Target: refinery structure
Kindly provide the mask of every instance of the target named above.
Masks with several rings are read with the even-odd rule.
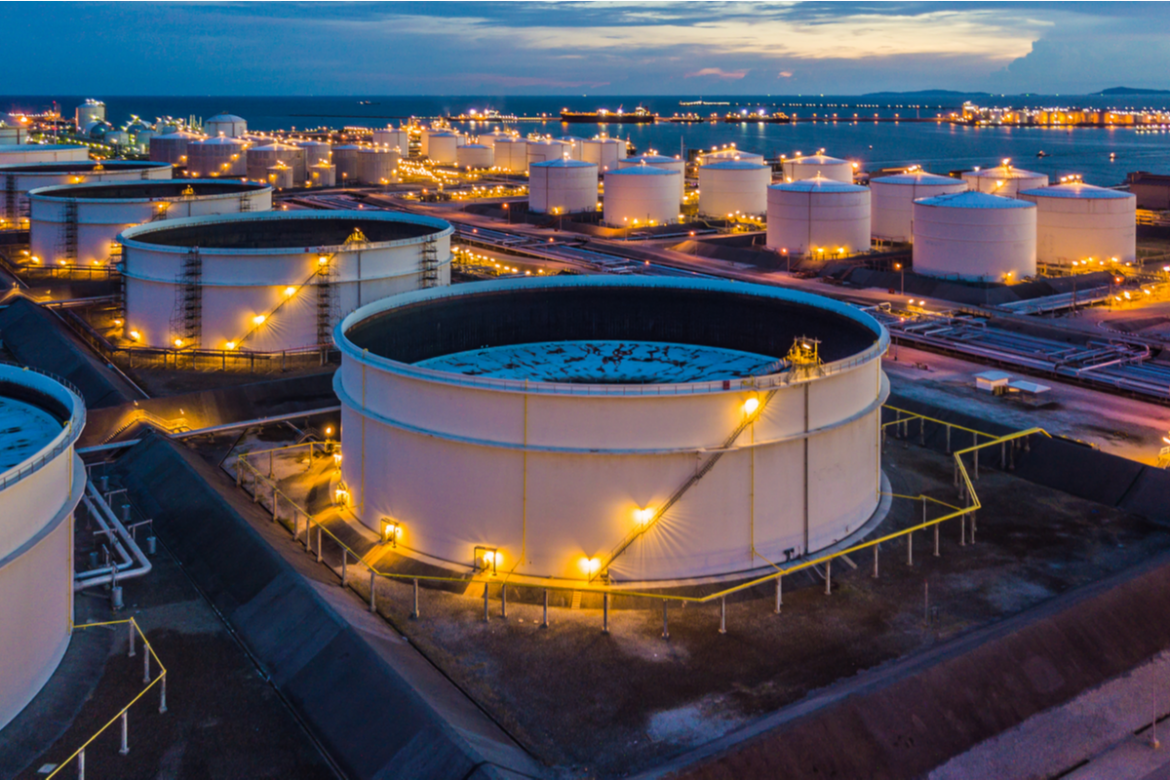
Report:
[[[668,114],[628,105],[527,117],[488,111],[424,117],[375,116],[364,126],[280,128],[242,97],[209,118],[123,116],[96,98],[40,115],[5,115],[0,135],[0,671],[0,776],[164,776],[190,733],[215,741],[213,776],[471,777],[806,776],[812,756],[821,775],[922,777],[952,761],[987,769],[986,751],[1057,708],[1086,706],[1084,692],[1116,682],[1170,646],[1147,617],[1161,613],[1170,501],[1170,178],[1140,171],[1111,187],[996,155],[979,165],[922,159],[880,167],[844,144],[809,154],[746,140],[755,129],[811,121],[806,105]],[[949,121],[979,125],[1150,125],[1139,111],[1078,115],[981,109],[969,103]],[[709,122],[711,148],[653,148],[642,128]],[[1095,755],[1076,747],[1033,774],[1070,777]]]

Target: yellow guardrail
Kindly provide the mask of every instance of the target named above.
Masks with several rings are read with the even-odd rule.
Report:
[[[85,749],[116,722],[122,720],[121,754],[128,753],[128,721],[127,714],[131,707],[139,701],[155,686],[160,686],[160,698],[159,713],[166,713],[166,679],[168,671],[159,658],[135,619],[132,617],[125,620],[80,624],[73,625],[74,630],[121,625],[127,625],[129,629],[129,657],[135,657],[135,634],[142,639],[144,660],[144,679],[145,687],[127,704],[47,776],[46,780],[51,780],[77,759],[78,777],[84,780],[85,772]],[[152,680],[150,676],[150,660],[153,658],[158,668],[158,673]]]
[[[522,582],[516,586],[553,591],[577,591],[701,604],[710,603],[792,574],[828,563],[834,559],[873,548],[878,545],[970,515],[982,507],[962,456],[1035,435],[1052,437],[1042,428],[1033,428],[999,436],[899,408],[887,406],[883,408],[899,413],[899,418],[881,424],[882,430],[897,425],[907,425],[916,419],[923,425],[928,422],[972,434],[973,445],[953,452],[958,486],[966,505],[956,506],[924,494],[913,496],[881,492],[893,498],[924,502],[924,518],[921,523],[829,553],[779,564],[761,556],[775,571],[704,596],[669,595],[590,583],[584,580],[569,584],[534,582]],[[393,572],[379,570],[351,548],[276,485],[276,480],[264,475],[249,462],[250,457],[267,454],[270,450],[259,450],[237,455],[237,486],[243,487],[243,474],[247,471],[253,475],[254,485],[264,484],[273,499],[273,520],[277,519],[277,499],[283,499],[294,512],[293,538],[300,536],[300,514],[306,517],[305,548],[311,550],[311,531],[315,524],[320,536],[327,536],[347,555],[364,565],[372,574],[394,580],[492,584],[508,585],[511,571],[501,576],[477,576],[477,568],[464,577]],[[949,510],[934,518],[925,518],[925,508],[929,504]],[[273,452],[309,446],[315,443],[277,447]],[[258,490],[253,489],[254,500],[258,500]],[[319,540],[317,554],[321,555]]]

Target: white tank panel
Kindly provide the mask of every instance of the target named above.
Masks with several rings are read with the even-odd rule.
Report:
[[[171,349],[183,334],[174,332],[177,299],[189,247],[153,242],[150,235],[163,231],[225,226],[203,237],[199,243],[201,335],[200,349],[234,349],[268,352],[318,347],[321,268],[330,269],[333,298],[331,323],[363,304],[430,284],[450,285],[450,237],[453,231],[448,222],[430,217],[378,211],[320,211],[304,210],[171,220],[129,228],[121,234],[126,301],[126,332],[138,332],[140,345]],[[311,233],[306,221],[346,222],[342,228],[305,240],[310,246],[260,248],[216,247],[216,236],[230,227],[228,235],[235,236],[250,222],[276,222],[284,230]],[[380,241],[344,244],[345,236],[356,226],[371,234],[374,221],[425,226],[428,232]],[[426,246],[430,241],[435,248],[434,278],[428,281]],[[273,227],[261,227],[262,235],[272,235]]]
[[[598,166],[600,171],[604,173],[610,170],[616,170],[619,166],[619,160],[623,159],[625,143],[611,138],[584,139],[581,144],[581,161],[590,162]]]
[[[442,165],[453,165],[457,164],[458,137],[452,133],[432,133],[429,137],[427,156],[436,163]]]
[[[332,160],[336,168],[336,185],[341,186],[356,184],[360,181],[360,167],[359,154],[364,147],[353,145],[334,146]]]
[[[7,144],[0,146],[0,165],[27,164],[47,162],[76,162],[89,160],[89,147],[81,146],[39,144]]]
[[[767,196],[767,247],[793,256],[810,256],[822,259],[865,252],[870,248],[871,193],[868,188],[825,178],[770,185]]]
[[[733,148],[725,148],[701,154],[699,158],[700,167],[714,163],[726,161],[740,161],[755,162],[758,164],[764,164],[765,160],[764,156],[756,153],[743,151]]]
[[[374,129],[372,135],[373,143],[378,146],[383,146],[393,149],[397,148],[404,157],[409,155],[409,132],[404,129],[397,129],[390,127],[385,128]]]
[[[1132,193],[1098,187],[1080,182],[1070,182],[1017,193],[1017,198],[1037,204],[1037,263],[1071,267],[1071,263],[1092,259],[1109,263],[1113,258],[1122,263],[1136,260],[1136,197]]]
[[[247,125],[245,120],[238,116],[230,114],[220,114],[210,118],[203,123],[203,130],[210,138],[219,136],[240,139],[247,135]]]
[[[398,152],[387,147],[372,147],[359,150],[358,155],[359,181],[364,184],[377,186],[388,183],[396,176],[400,156]]]
[[[158,180],[170,180],[174,169],[170,164],[158,162],[110,161],[103,163],[85,161],[72,163],[35,163],[27,165],[0,167],[0,192],[12,191],[15,196],[10,202],[8,198],[0,197],[0,220],[15,220],[28,217],[30,209],[28,193],[33,190],[50,186],[125,181]]]
[[[189,142],[187,149],[187,169],[189,175],[200,178],[213,177],[239,177],[247,175],[247,164],[244,144],[236,139],[224,137],[215,137],[204,140]]]
[[[322,162],[327,163],[331,161],[332,148],[331,144],[325,142],[311,141],[300,141],[294,144],[304,150],[306,168]]]
[[[912,241],[913,203],[916,199],[966,191],[969,187],[963,180],[952,177],[932,174],[922,171],[913,171],[870,180],[872,215],[871,226],[873,237],[898,242],[908,242]]]
[[[699,214],[722,218],[737,212],[745,215],[762,216],[767,213],[767,189],[771,181],[771,167],[752,161],[724,160],[699,167]]]
[[[819,154],[790,159],[782,162],[783,173],[785,181],[798,181],[819,177],[848,184],[852,184],[854,180],[854,165],[848,161],[824,155]]]
[[[106,183],[91,186],[73,185],[46,187],[30,192],[30,253],[46,264],[55,264],[60,258],[79,265],[105,265],[116,248],[117,237],[123,230],[140,224],[184,217],[267,211],[272,208],[272,188],[262,185],[210,180],[186,180]],[[72,258],[67,258],[69,235],[66,226],[70,221],[70,204],[75,207],[75,244]],[[191,195],[182,195],[189,188],[195,192]]]
[[[682,174],[676,170],[650,165],[635,165],[606,173],[604,177],[604,192],[603,219],[606,224],[617,227],[631,227],[638,225],[676,223],[679,218],[679,184]]]
[[[581,161],[564,159],[535,163],[529,170],[529,210],[538,213],[576,213],[596,210],[598,199],[598,167],[594,164]]]
[[[494,143],[495,167],[503,172],[521,174],[528,172],[527,147],[528,143],[526,139],[516,138],[499,138]]]
[[[481,144],[467,144],[459,147],[456,152],[457,163],[460,168],[483,170],[491,169],[494,164],[494,148]]]
[[[250,147],[246,151],[247,178],[258,181],[267,181],[270,169],[280,163],[287,165],[292,171],[291,176],[294,184],[302,183],[306,177],[306,164],[305,149],[289,144],[274,143],[266,145]]]
[[[1035,275],[1036,269],[1036,239],[1037,207],[1031,202],[972,191],[920,199],[914,203],[913,271],[920,274],[971,281],[1011,282]]]
[[[569,147],[559,141],[547,140],[541,141],[528,141],[526,149],[527,157],[526,165],[530,169],[533,164],[553,160],[563,159]]]
[[[566,148],[569,159],[578,160],[583,160],[582,153],[582,146],[586,139],[574,136],[565,136],[554,139],[563,144]]]
[[[681,158],[650,154],[645,154],[634,157],[626,157],[619,160],[618,170],[638,166],[650,166],[672,171],[679,173],[678,182],[678,196],[680,205],[685,200],[685,187],[686,163]]]
[[[1028,190],[1048,186],[1049,180],[1048,175],[1024,170],[1005,165],[975,171],[966,171],[961,174],[962,178],[968,185],[969,190],[1008,197],[1015,197],[1019,191]]]
[[[309,181],[312,187],[331,187],[336,186],[336,166],[329,163],[319,163],[309,167]]]

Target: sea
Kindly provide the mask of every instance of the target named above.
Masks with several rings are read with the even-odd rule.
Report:
[[[159,117],[206,118],[224,112],[241,115],[253,130],[340,128],[348,126],[376,127],[409,119],[453,116],[490,109],[522,117],[547,116],[547,120],[507,123],[522,132],[590,137],[599,133],[629,139],[639,151],[675,155],[688,148],[710,148],[728,144],[770,157],[826,150],[825,154],[855,161],[864,171],[918,164],[935,173],[997,164],[1008,157],[1014,166],[1045,173],[1054,179],[1073,174],[1100,186],[1118,186],[1130,170],[1170,174],[1170,128],[1102,128],[982,127],[918,121],[873,122],[873,118],[927,119],[959,110],[964,100],[1004,107],[1170,108],[1170,95],[1079,96],[1059,95],[955,95],[808,96],[548,96],[450,97],[404,96],[252,97],[240,96],[0,96],[0,111],[40,112],[56,104],[66,116],[87,97],[105,101],[109,121],[120,126],[136,115],[150,122]],[[629,125],[562,124],[558,117],[563,108],[587,112],[601,108],[630,111],[640,106],[665,116],[691,112],[706,116],[712,113],[780,111],[816,121],[790,124],[724,123]],[[467,132],[486,132],[505,123],[464,123]]]

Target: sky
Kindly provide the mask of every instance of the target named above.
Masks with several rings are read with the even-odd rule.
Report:
[[[894,2],[712,3],[708,2],[326,3],[245,2],[0,3],[0,29],[5,30],[5,67],[0,70],[0,94],[205,95],[814,95],[856,95],[870,92],[939,89],[1004,93],[1083,94],[1114,86],[1170,89],[1170,3]]]

